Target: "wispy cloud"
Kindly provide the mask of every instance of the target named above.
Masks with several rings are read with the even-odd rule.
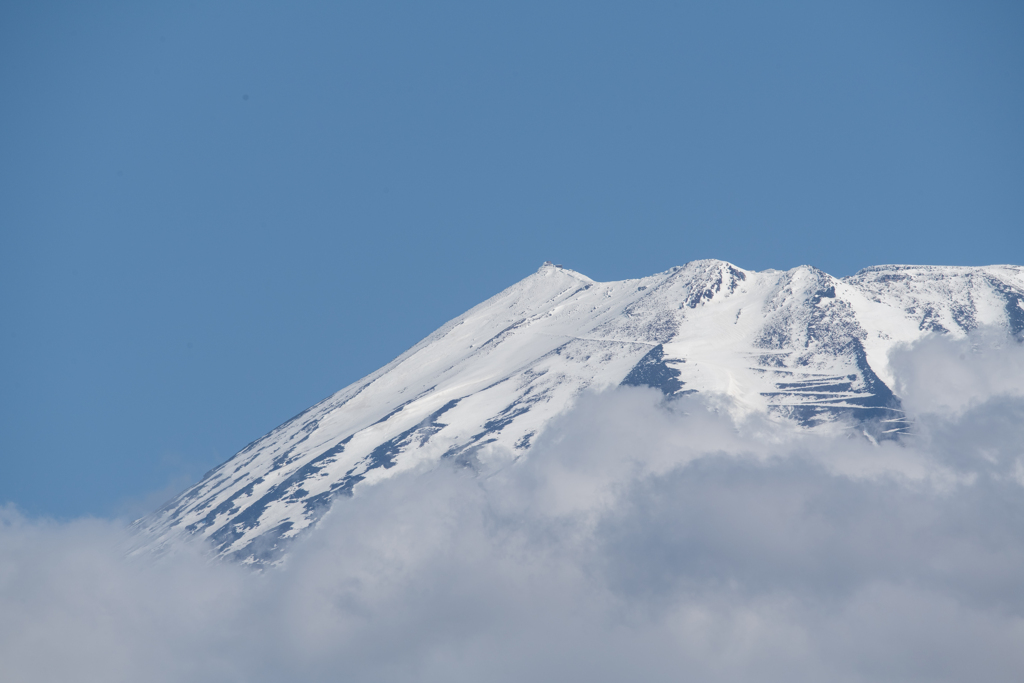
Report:
[[[665,403],[655,390],[627,389],[587,397],[544,434],[524,460],[478,473],[447,466],[403,474],[339,502],[314,534],[297,543],[285,566],[258,574],[207,558],[201,548],[184,546],[159,559],[125,559],[126,533],[118,523],[90,519],[63,524],[27,519],[8,509],[0,526],[0,674],[17,681],[264,681],[297,680],[422,681],[623,680],[790,681],[1021,680],[1024,662],[1024,347],[982,334],[961,342],[936,337],[894,354],[893,365],[915,429],[903,442],[875,445],[855,434],[799,435],[763,419],[738,424],[696,399]]]

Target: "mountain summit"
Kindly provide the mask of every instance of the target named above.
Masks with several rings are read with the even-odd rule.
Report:
[[[823,429],[852,424],[874,439],[898,438],[907,428],[887,358],[893,348],[933,332],[961,336],[980,326],[998,326],[1019,339],[1024,338],[1024,268],[1016,266],[962,267],[876,266],[840,280],[807,265],[787,271],[747,271],[723,261],[701,260],[641,279],[602,283],[552,263],[446,324],[384,367],[316,405],[252,443],[156,513],[135,523],[152,549],[181,534],[208,538],[221,555],[252,563],[271,563],[282,556],[288,540],[313,526],[337,498],[426,461],[454,459],[471,465],[512,460],[526,451],[552,418],[565,411],[584,390],[600,391],[618,385],[651,386],[670,396],[699,392],[739,417],[758,412],[791,422],[796,429]]]

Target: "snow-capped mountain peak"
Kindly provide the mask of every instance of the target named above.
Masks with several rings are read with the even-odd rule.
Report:
[[[151,549],[178,534],[193,534],[209,539],[223,555],[250,562],[271,562],[280,557],[289,539],[312,527],[336,499],[422,463],[454,458],[470,464],[512,460],[525,453],[552,418],[568,409],[583,390],[601,391],[619,385],[653,387],[670,396],[699,393],[716,399],[737,416],[762,412],[806,430],[853,422],[876,438],[897,438],[907,427],[888,362],[891,349],[933,333],[962,335],[981,325],[1000,327],[1019,338],[1024,334],[1024,268],[1016,266],[962,267],[876,266],[840,280],[807,265],[787,271],[748,271],[721,260],[700,260],[634,281],[601,282],[547,261],[536,272],[451,321],[387,365],[300,414],[248,446],[158,512],[136,523]]]

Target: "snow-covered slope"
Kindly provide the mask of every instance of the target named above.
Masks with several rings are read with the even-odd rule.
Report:
[[[700,392],[740,416],[758,411],[793,421],[794,428],[824,428],[838,421],[853,422],[875,438],[896,438],[907,426],[893,387],[887,356],[893,346],[935,332],[961,335],[981,325],[999,326],[1020,338],[1024,333],[1024,268],[1015,266],[967,267],[878,266],[841,280],[806,265],[789,271],[747,271],[718,260],[692,262],[643,279],[601,283],[548,262],[530,276],[450,322],[385,367],[328,398],[246,447],[164,508],[135,524],[152,550],[178,534],[197,534],[210,540],[223,555],[250,562],[268,562],[280,557],[288,539],[313,526],[335,499],[425,461],[455,458],[470,465],[514,458],[526,451],[551,418],[567,409],[581,392],[623,384],[653,386],[670,395]]]

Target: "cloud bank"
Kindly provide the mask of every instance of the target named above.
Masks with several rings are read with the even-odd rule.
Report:
[[[315,532],[297,543],[285,566],[259,573],[209,559],[202,547],[186,545],[158,559],[124,557],[129,542],[122,524],[98,519],[56,523],[24,518],[10,508],[0,515],[0,679],[19,681],[623,681],[1016,681],[1024,679],[1024,346],[981,332],[963,341],[933,338],[894,353],[892,363],[915,432],[900,443],[873,444],[855,433],[799,434],[765,419],[736,423],[699,400],[664,401],[656,391],[625,389],[584,397],[518,463],[477,473],[447,465],[403,474],[337,503]]]

